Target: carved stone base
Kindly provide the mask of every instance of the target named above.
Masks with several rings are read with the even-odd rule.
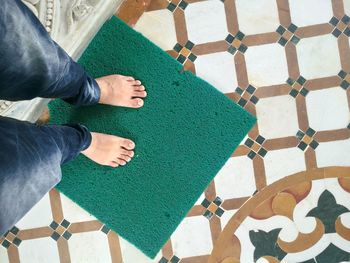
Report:
[[[112,16],[122,4],[123,0],[22,0],[29,8],[40,20],[53,39],[74,59],[77,60],[86,48],[92,39],[106,20]],[[38,98],[28,101],[12,102],[0,100],[0,115],[6,116],[19,119],[33,122],[37,120],[45,106],[49,101],[49,99]]]

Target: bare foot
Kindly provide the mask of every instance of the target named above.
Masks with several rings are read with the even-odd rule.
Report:
[[[135,146],[134,142],[130,140],[115,136],[111,135],[104,134],[92,132],[91,131],[92,139],[90,146],[85,150],[80,152],[90,159],[99,164],[114,167],[125,164],[130,161],[134,154],[133,150]]]
[[[119,75],[110,75],[105,77],[97,78],[96,80],[101,90],[101,94],[99,103],[104,104],[134,108],[139,108],[143,106],[144,102],[142,98],[146,98],[147,94],[144,87],[139,80],[136,80],[132,77],[125,76]]]

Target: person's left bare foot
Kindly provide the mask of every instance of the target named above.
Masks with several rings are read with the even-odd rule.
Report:
[[[139,80],[136,80],[132,77],[120,75],[110,75],[95,79],[96,80],[101,90],[101,94],[99,103],[106,104],[114,106],[118,106],[134,108],[138,108],[142,107],[144,103],[143,98],[147,97],[147,94],[144,87]]]

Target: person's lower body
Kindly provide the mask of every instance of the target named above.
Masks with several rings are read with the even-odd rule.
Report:
[[[117,137],[111,136],[101,138],[112,141],[116,146],[115,154],[119,157],[124,154],[123,160],[118,157],[115,163],[104,156],[98,135],[92,133],[84,126],[79,124],[67,125],[37,125],[0,116],[0,237],[20,219],[52,188],[60,181],[61,177],[60,165],[70,161],[83,151],[86,156],[96,161],[94,157],[98,154],[107,159],[108,163],[98,162],[114,167],[133,156],[131,141]],[[76,106],[91,105],[101,102],[114,105],[136,107],[142,106],[139,99],[133,97],[125,98],[117,103],[102,100],[102,96],[109,99],[114,97],[101,92],[109,79],[102,80],[99,84],[85,72],[83,68],[75,62],[50,38],[45,29],[27,7],[19,0],[2,0],[0,14],[0,99],[15,101],[22,100],[28,100],[36,97],[51,98],[60,98]],[[129,77],[121,80],[133,86],[133,95],[145,96],[144,86]]]

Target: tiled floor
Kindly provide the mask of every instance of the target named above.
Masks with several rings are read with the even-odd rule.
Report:
[[[350,262],[350,55],[349,41],[350,31],[350,0],[185,0],[152,0],[141,17],[143,8],[132,9],[125,4],[120,15],[151,40],[169,53],[189,70],[206,80],[250,112],[257,116],[258,122],[195,205],[156,258],[152,261],[146,258],[131,245],[104,226],[64,196],[53,190],[38,203],[0,242],[0,262],[161,262],[220,262],[225,263],[244,262]]]

